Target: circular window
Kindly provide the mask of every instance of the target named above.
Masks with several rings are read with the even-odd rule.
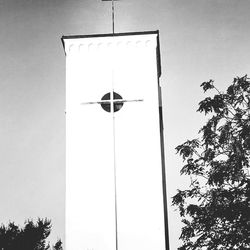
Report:
[[[119,111],[122,107],[123,105],[122,98],[118,93],[114,92],[112,92],[113,96],[113,108],[114,112],[115,112]],[[101,99],[103,101],[107,100],[107,102],[105,102],[101,103],[101,106],[105,111],[110,112],[111,112],[111,97],[110,93],[108,93],[104,95]],[[122,101],[119,101],[120,100]]]

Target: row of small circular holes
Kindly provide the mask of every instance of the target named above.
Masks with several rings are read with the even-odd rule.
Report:
[[[92,43],[88,44],[87,46],[84,44],[75,45],[73,44],[69,46],[69,51],[72,51],[77,49],[81,51],[82,50],[86,50],[86,48],[89,50],[91,50],[95,48],[95,46],[99,49],[106,48],[104,47],[111,48],[115,46],[118,47],[126,46],[124,47],[141,47],[144,45],[148,47],[151,45],[151,41],[149,40],[148,40],[144,42],[140,41],[134,42],[129,41],[125,43],[120,41],[115,44],[111,43],[100,43],[96,44]]]

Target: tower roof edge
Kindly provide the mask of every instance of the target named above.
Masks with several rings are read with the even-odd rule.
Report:
[[[67,39],[87,38],[102,37],[112,37],[123,36],[140,35],[144,35],[155,34],[159,35],[159,30],[154,30],[156,31],[145,31],[133,32],[115,33],[96,34],[78,35],[63,35],[61,38],[62,40]]]

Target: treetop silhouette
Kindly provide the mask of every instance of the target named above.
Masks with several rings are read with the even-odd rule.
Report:
[[[184,224],[180,238],[184,242],[179,250],[198,249],[250,249],[250,181],[249,177],[250,157],[250,79],[246,76],[240,77],[236,77],[225,93],[218,90],[215,86],[213,79],[207,82],[203,82],[201,86],[205,92],[213,90],[217,92],[213,97],[208,97],[199,103],[199,107],[197,111],[210,116],[207,122],[200,130],[201,138],[197,139],[189,140],[176,147],[177,152],[183,159],[185,163],[180,172],[181,174],[190,176],[191,182],[188,190],[178,190],[176,195],[172,198],[172,204],[178,207],[182,220]]]

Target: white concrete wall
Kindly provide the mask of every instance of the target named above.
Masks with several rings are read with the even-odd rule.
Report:
[[[117,231],[119,250],[165,250],[163,202],[161,167],[160,132],[159,128],[157,63],[156,58],[157,34],[145,34],[110,37],[101,37],[65,39],[66,65],[66,148],[66,250],[112,250],[116,248],[114,164],[115,159],[117,190]],[[111,91],[112,88],[126,100],[143,99],[142,102],[126,102],[121,110],[115,113],[114,124],[112,114],[104,111],[99,104],[80,105],[84,102],[100,101],[103,95]],[[114,155],[114,135],[115,137],[115,158]]]

